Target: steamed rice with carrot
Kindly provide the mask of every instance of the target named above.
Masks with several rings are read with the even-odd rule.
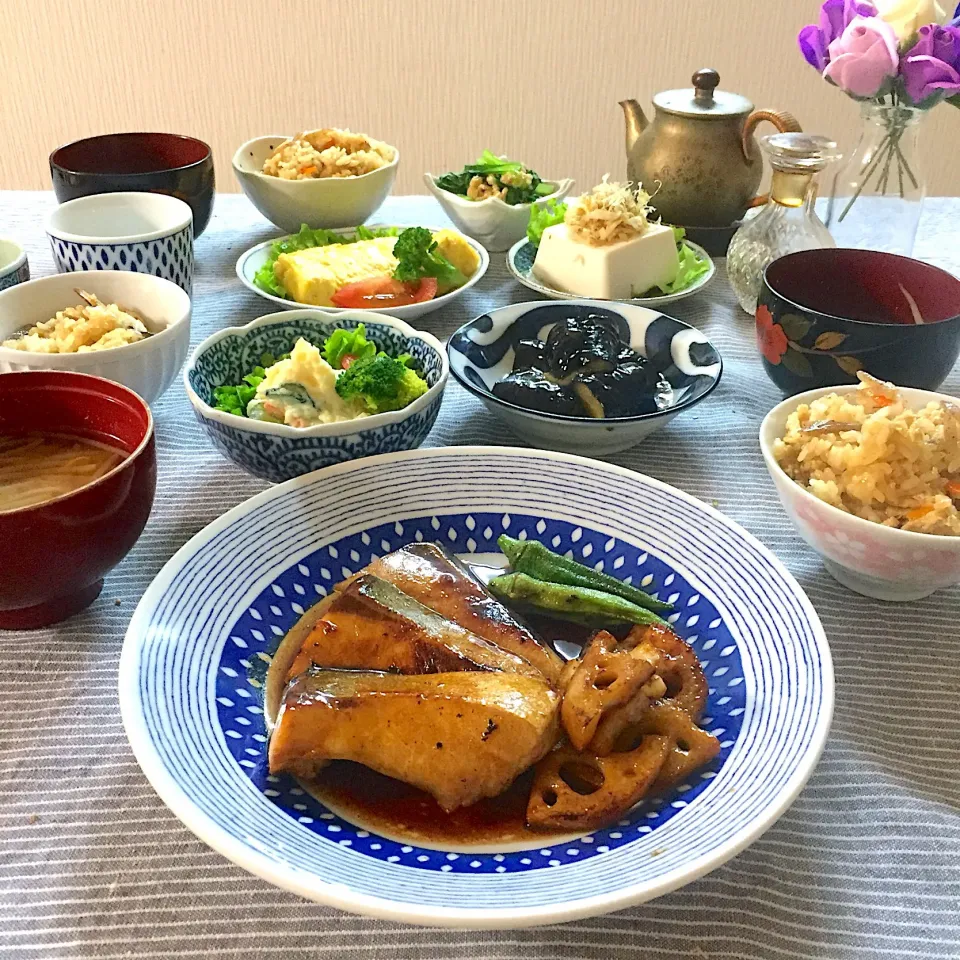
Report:
[[[801,405],[788,417],[783,438],[774,442],[773,455],[788,476],[823,501],[866,520],[909,531],[942,535],[960,535],[960,406],[933,401],[917,411],[909,408],[895,387],[861,372],[858,391],[844,395],[833,393]]]
[[[395,151],[393,147],[365,135],[335,128],[327,128],[298,134],[278,145],[263,163],[262,172],[267,175],[289,180],[354,177],[363,175],[385,166],[394,161]]]

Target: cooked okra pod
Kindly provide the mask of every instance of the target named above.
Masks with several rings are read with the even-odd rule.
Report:
[[[524,573],[515,572],[493,578],[487,586],[501,600],[530,608],[562,619],[587,620],[606,622],[616,621],[637,624],[666,623],[658,616],[649,610],[621,597],[600,590],[547,582],[532,577]]]
[[[655,599],[640,589],[551,551],[537,540],[520,540],[501,535],[497,541],[500,548],[510,562],[512,570],[546,582],[600,591],[620,597],[634,604],[654,611],[672,609],[672,605]]]

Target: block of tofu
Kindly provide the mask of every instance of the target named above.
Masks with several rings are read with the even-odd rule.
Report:
[[[597,246],[578,241],[571,234],[566,224],[558,224],[544,229],[533,267],[533,273],[536,278],[554,288],[584,297],[620,300],[642,295],[653,286],[674,280],[680,266],[673,232],[670,227],[659,224],[649,224],[644,233],[628,240]]]
[[[291,298],[300,303],[321,306],[332,306],[332,294],[346,284],[374,278],[391,276],[397,265],[397,261],[392,252],[397,237],[383,237],[347,244],[333,244],[280,254],[274,266],[275,279],[284,287]]]

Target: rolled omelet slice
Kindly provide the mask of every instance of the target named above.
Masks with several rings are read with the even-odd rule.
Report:
[[[316,306],[332,306],[332,296],[340,288],[350,283],[392,276],[398,264],[393,252],[397,237],[383,237],[347,244],[334,244],[281,254],[275,262],[274,271],[276,278],[295,302]],[[448,260],[468,279],[477,271],[481,258],[467,240],[455,231],[443,229],[433,233],[439,252]],[[442,286],[438,293],[447,292],[454,287]]]
[[[332,306],[332,294],[347,284],[392,275],[398,263],[392,253],[397,237],[383,237],[346,244],[334,244],[281,254],[274,265],[275,278],[284,287],[291,298],[300,303],[318,306]]]
[[[442,229],[433,233],[433,238],[437,242],[438,252],[448,260],[468,279],[475,273],[480,264],[480,258],[473,246],[460,234],[452,230]]]

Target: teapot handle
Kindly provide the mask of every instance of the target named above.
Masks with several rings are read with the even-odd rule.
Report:
[[[741,138],[741,145],[743,154],[746,159],[750,158],[749,144],[755,129],[761,122],[768,121],[774,125],[781,132],[801,132],[801,126],[793,114],[786,111],[778,111],[766,109],[755,110],[748,116],[744,126]],[[748,203],[748,208],[764,205],[769,200],[765,194],[754,198]]]

